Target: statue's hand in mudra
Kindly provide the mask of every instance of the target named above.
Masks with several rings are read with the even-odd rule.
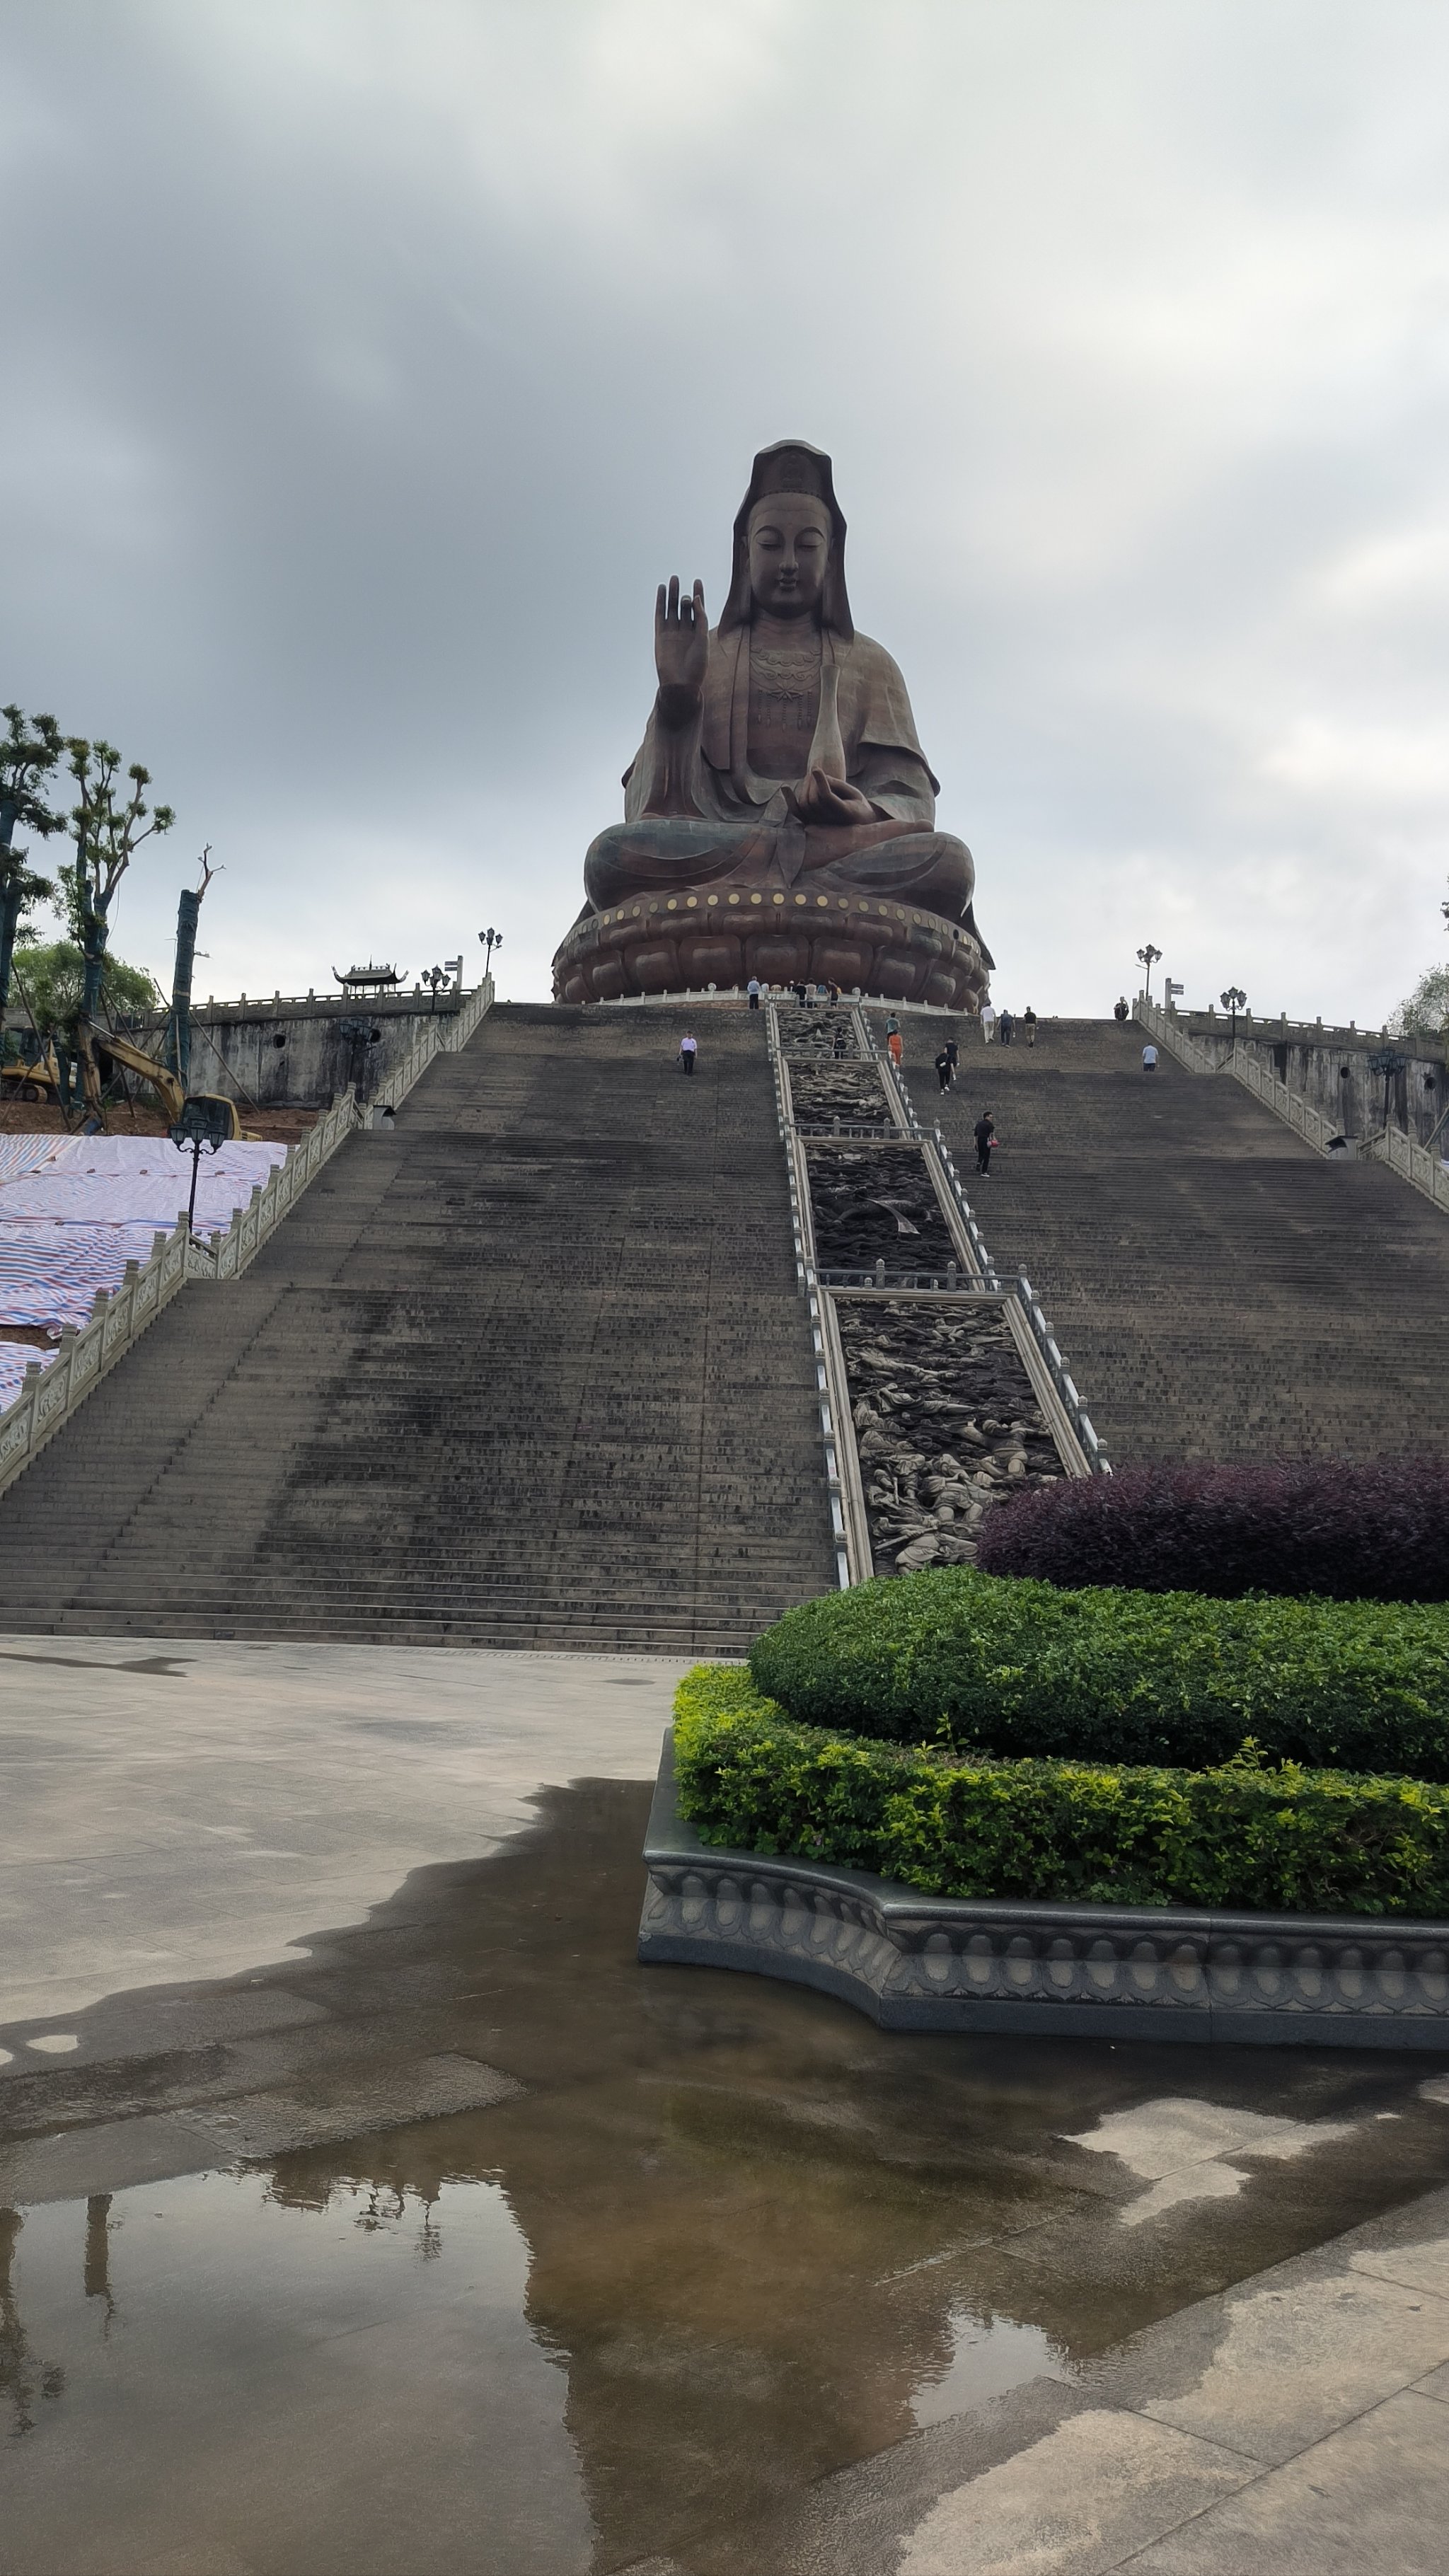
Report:
[[[701,581],[694,582],[692,597],[682,596],[678,576],[658,588],[655,619],[655,659],[660,690],[661,712],[667,723],[687,723],[701,701],[708,660],[708,623]]]
[[[878,819],[877,809],[861,791],[844,781],[830,778],[822,768],[813,767],[790,793],[795,812],[807,824],[846,826],[867,823]]]

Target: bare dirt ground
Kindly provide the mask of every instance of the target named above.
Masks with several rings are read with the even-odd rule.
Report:
[[[70,1127],[58,1106],[7,1099],[0,1101],[0,1134],[27,1134],[48,1135],[79,1132],[81,1120],[72,1112]],[[294,1146],[315,1123],[322,1112],[312,1107],[279,1107],[264,1111],[251,1111],[242,1103],[241,1114],[249,1136]],[[159,1111],[123,1103],[108,1112],[108,1132],[118,1135],[163,1135],[169,1124]]]

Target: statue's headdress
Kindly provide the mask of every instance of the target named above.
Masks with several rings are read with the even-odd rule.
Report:
[[[846,590],[844,556],[846,523],[834,494],[831,457],[801,441],[783,441],[756,454],[750,484],[734,523],[733,562],[729,594],[719,621],[720,635],[751,621],[752,603],[748,558],[748,531],[751,512],[758,501],[778,493],[803,494],[824,504],[832,523],[833,541],[821,599],[821,624],[843,642],[853,641],[854,629]]]

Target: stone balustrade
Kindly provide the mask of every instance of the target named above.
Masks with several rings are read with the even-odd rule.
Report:
[[[1383,1121],[1383,1077],[1370,1071],[1361,1033],[1355,1033],[1358,1052],[1342,1065],[1343,1043],[1338,1033],[1332,1046],[1296,1051],[1303,1088],[1288,1083],[1264,1056],[1265,1047],[1282,1056],[1291,1050],[1269,1034],[1274,1024],[1257,1023],[1233,1044],[1225,1027],[1191,1029],[1182,1017],[1139,994],[1133,1012],[1139,1025],[1192,1073],[1230,1075],[1316,1151],[1327,1155],[1349,1138],[1360,1152],[1384,1163],[1442,1209],[1449,1213],[1449,1177],[1437,1145],[1432,1153],[1402,1126]],[[1408,1044],[1374,1039],[1408,1058],[1402,1071],[1388,1078],[1402,1117],[1412,1108],[1427,1135],[1449,1104],[1449,1073],[1440,1055],[1408,1055]],[[1330,1115],[1307,1095],[1310,1084],[1333,1100],[1338,1116]]]
[[[358,1129],[365,1115],[351,1090],[340,1097],[232,1219],[228,1230],[208,1244],[190,1239],[183,1210],[171,1235],[157,1233],[147,1262],[129,1264],[119,1291],[98,1293],[90,1319],[78,1332],[64,1332],[56,1360],[46,1369],[38,1361],[27,1368],[19,1395],[0,1417],[0,1493],[23,1472],[101,1380],[188,1282],[222,1283],[239,1277],[337,1148]],[[439,1052],[457,1050],[473,1033],[494,999],[491,980],[486,980],[453,1012],[430,1019],[375,1097],[374,1105],[397,1105]]]

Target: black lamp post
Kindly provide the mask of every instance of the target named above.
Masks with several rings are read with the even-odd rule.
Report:
[[[231,1138],[231,1120],[229,1104],[213,1095],[187,1098],[177,1121],[169,1128],[170,1141],[179,1149],[191,1148],[192,1170],[187,1216],[188,1239],[192,1234],[200,1154],[204,1151],[215,1154]]]
[[[1383,1122],[1386,1130],[1389,1123],[1391,1089],[1397,1075],[1406,1069],[1408,1057],[1390,1048],[1371,1052],[1367,1060],[1368,1069],[1371,1074],[1383,1077],[1385,1086],[1384,1097]]]
[[[1236,1018],[1240,1010],[1246,1010],[1247,996],[1242,988],[1234,986],[1226,989],[1221,993],[1220,998],[1223,1007],[1229,1010],[1231,1017],[1231,1043],[1235,1048],[1236,1038]]]
[[[485,945],[485,974],[491,977],[491,963],[492,953],[495,947],[502,947],[502,934],[490,927],[477,933],[481,945]]]
[[[1138,962],[1145,968],[1145,983],[1146,999],[1151,1000],[1150,988],[1152,967],[1162,956],[1163,952],[1150,942],[1136,952]]]

